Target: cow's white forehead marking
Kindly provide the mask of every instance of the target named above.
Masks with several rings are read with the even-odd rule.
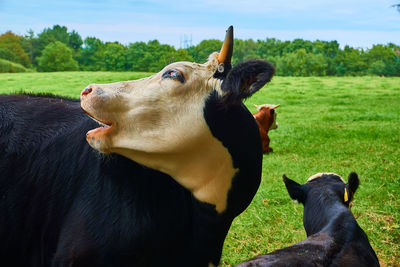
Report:
[[[259,105],[253,105],[259,110],[264,107],[267,108],[274,109],[278,107],[280,105],[268,104],[263,104]]]
[[[315,174],[308,178],[307,182],[309,182],[315,179],[321,178],[324,175],[334,175],[340,178],[343,182],[344,183],[346,183],[342,177],[335,173],[318,173],[316,174]]]

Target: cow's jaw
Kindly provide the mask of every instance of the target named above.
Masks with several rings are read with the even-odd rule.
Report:
[[[86,137],[87,142],[94,148],[104,153],[110,153],[107,148],[111,145],[107,143],[107,138],[106,138],[115,127],[113,123],[110,121],[106,122],[98,119],[93,116],[89,113],[84,110],[89,116],[90,117],[97,122],[100,126],[87,132]]]
[[[114,149],[113,152],[120,154],[134,161],[167,174],[174,178],[177,182],[190,191],[199,200],[214,205],[218,213],[222,213],[227,207],[227,201],[228,193],[231,187],[232,180],[238,170],[234,168],[232,157],[225,146],[209,132],[185,149],[179,151],[164,153],[150,153],[142,151],[138,151],[119,148]]]

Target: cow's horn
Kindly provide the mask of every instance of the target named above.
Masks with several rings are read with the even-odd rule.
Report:
[[[225,39],[219,54],[218,57],[218,63],[224,63],[224,64],[232,62],[231,61],[231,60],[233,52],[233,26],[231,26],[227,29]]]

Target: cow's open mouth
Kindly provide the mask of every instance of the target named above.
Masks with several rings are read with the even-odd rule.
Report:
[[[99,124],[100,124],[100,127],[96,128],[92,130],[88,131],[88,134],[93,134],[101,132],[104,134],[110,131],[113,127],[113,123],[111,122],[102,120],[95,117],[88,112],[84,110],[85,113],[91,118]]]
[[[93,118],[96,122],[98,122],[101,126],[89,131],[88,130],[88,134],[92,133],[93,134],[101,132],[104,134],[105,134],[110,131],[113,127],[113,124],[111,123],[104,123],[98,120]]]

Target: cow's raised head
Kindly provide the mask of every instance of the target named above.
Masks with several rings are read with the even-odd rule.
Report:
[[[87,141],[95,149],[104,153],[117,153],[144,165],[168,174],[193,193],[197,199],[215,205],[218,212],[224,212],[229,204],[228,195],[233,191],[232,186],[239,174],[248,175],[250,185],[255,178],[258,187],[261,171],[261,148],[258,130],[252,116],[242,103],[243,99],[253,94],[272,78],[275,70],[270,63],[260,60],[250,60],[231,67],[231,60],[233,46],[233,28],[229,27],[221,52],[213,52],[206,63],[202,64],[187,62],[178,62],[168,65],[158,73],[143,79],[106,84],[92,84],[81,92],[81,106],[86,113],[103,125],[87,133]]]

